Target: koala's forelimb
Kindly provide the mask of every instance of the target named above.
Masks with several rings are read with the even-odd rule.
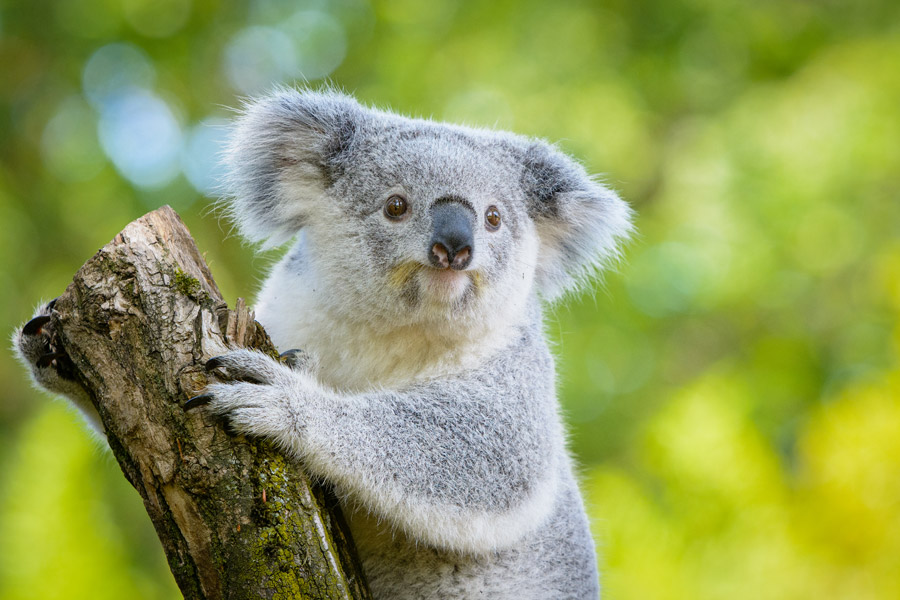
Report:
[[[419,382],[403,388],[345,395],[326,388],[305,372],[287,367],[260,353],[242,350],[212,359],[207,365],[243,381],[212,384],[203,395],[190,399],[188,409],[206,403],[214,413],[226,416],[236,430],[249,435],[269,437],[303,461],[311,471],[335,484],[339,493],[374,510],[379,517],[411,537],[448,550],[481,553],[516,545],[523,534],[539,526],[553,505],[546,500],[556,493],[559,449],[554,447],[561,436],[544,424],[555,421],[555,409],[546,383],[552,380],[552,362],[545,349],[525,332],[493,363],[466,375]],[[537,355],[544,359],[523,369],[522,355]],[[505,389],[504,394],[490,395],[490,389]]]

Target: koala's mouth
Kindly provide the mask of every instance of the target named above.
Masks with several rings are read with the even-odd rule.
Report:
[[[429,295],[438,299],[455,300],[463,295],[472,283],[469,273],[464,271],[459,271],[447,268],[443,269],[430,268],[423,271],[424,286]]]
[[[481,284],[481,273],[476,270],[457,270],[449,268],[437,268],[417,262],[410,261],[394,266],[389,273],[389,280],[392,286],[401,291],[405,296],[417,298],[423,296],[433,301],[451,303],[456,302],[468,294],[477,291]],[[416,293],[410,293],[414,289]]]

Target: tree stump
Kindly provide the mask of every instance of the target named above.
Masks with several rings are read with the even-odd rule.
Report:
[[[313,483],[297,463],[287,459],[268,443],[230,434],[226,425],[201,411],[184,412],[181,405],[204,388],[209,379],[203,365],[208,358],[238,347],[254,348],[278,356],[273,344],[241,300],[229,310],[191,236],[176,213],[165,206],[131,223],[82,267],[54,307],[52,321],[60,343],[74,365],[76,379],[89,393],[104,425],[110,447],[129,482],[139,491],[166,553],[171,570],[185,598],[224,599],[275,598],[370,599],[355,550],[332,494]]]

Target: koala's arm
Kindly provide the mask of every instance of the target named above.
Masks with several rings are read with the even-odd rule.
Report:
[[[39,387],[69,400],[85,419],[92,430],[101,436],[105,437],[101,420],[84,388],[75,380],[74,369],[67,355],[63,352],[52,323],[51,317],[55,300],[38,306],[31,320],[15,330],[12,337],[13,350],[17,357],[31,373],[33,382]]]
[[[312,472],[334,483],[339,491],[415,539],[436,547],[466,552],[486,552],[515,544],[523,534],[540,525],[553,508],[563,439],[556,410],[552,360],[540,337],[527,334],[475,372],[418,383],[405,389],[345,395],[323,388],[307,373],[288,368],[257,352],[239,351],[214,359],[214,367],[225,367],[232,376],[256,381],[212,384],[202,399],[216,412],[227,416],[235,430],[272,439],[302,460]]]

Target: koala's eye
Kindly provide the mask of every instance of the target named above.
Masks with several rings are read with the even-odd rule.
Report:
[[[486,227],[488,230],[495,231],[500,228],[501,220],[500,211],[496,206],[492,205],[486,209],[485,214]]]
[[[384,212],[386,216],[392,219],[400,219],[404,216],[408,209],[407,201],[401,196],[397,195],[391,195],[385,203]]]

